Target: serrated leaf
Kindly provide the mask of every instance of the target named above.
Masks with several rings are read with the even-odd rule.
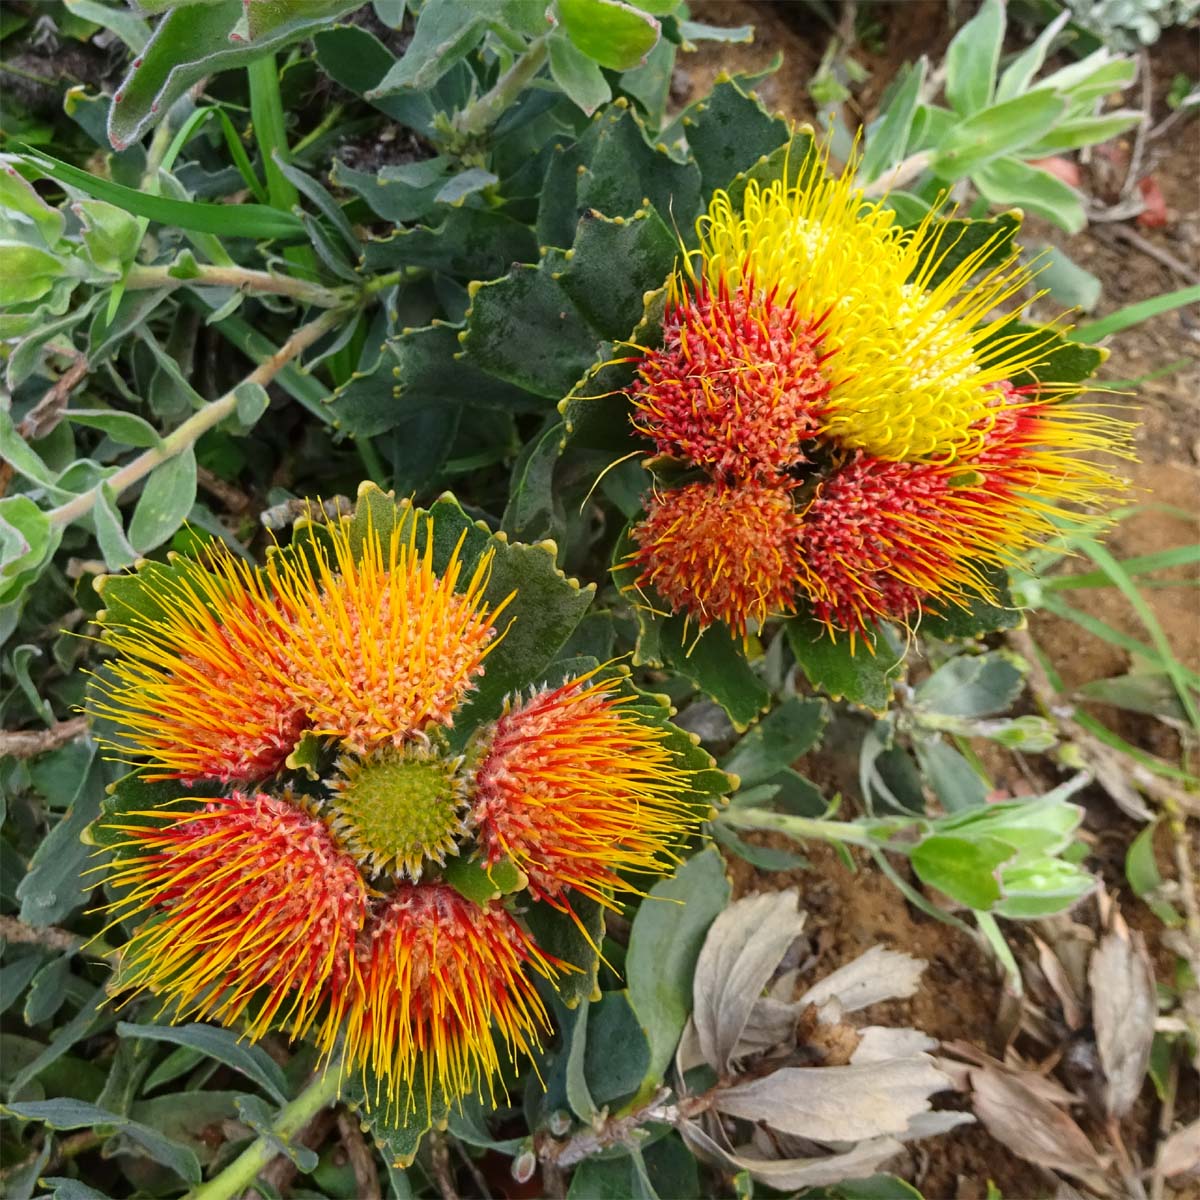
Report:
[[[945,640],[977,638],[989,633],[1019,627],[1023,619],[1021,612],[1014,603],[1008,588],[1007,574],[998,568],[980,565],[977,572],[986,578],[995,600],[986,599],[977,592],[968,592],[967,607],[946,602],[926,601],[920,625],[921,634]]]
[[[463,207],[450,209],[442,223],[434,228],[422,226],[397,229],[389,238],[369,240],[363,248],[363,264],[367,271],[376,272],[411,266],[428,268],[469,280],[489,280],[501,275],[517,262],[534,263],[538,258],[537,244],[528,226],[499,211]]]
[[[523,916],[539,949],[546,955],[572,965],[577,969],[561,975],[554,985],[559,999],[569,1008],[573,1008],[583,1001],[591,998],[597,989],[599,965],[599,948],[604,932],[604,909],[599,903],[578,895],[572,895],[571,904],[575,919],[543,901],[532,903]]]
[[[791,650],[809,682],[833,699],[843,699],[876,712],[882,712],[890,703],[894,681],[899,677],[903,654],[893,649],[885,636],[874,630],[857,635],[852,646],[849,635],[842,633],[834,640],[824,625],[809,616],[799,615],[786,621],[785,628]]]
[[[783,118],[769,114],[757,98],[748,95],[734,79],[720,78],[710,93],[687,110],[681,118],[689,149],[700,171],[704,196],[726,186],[740,173],[748,170],[764,156],[770,155],[789,141],[789,126]]]
[[[1015,250],[1014,239],[1020,228],[1020,215],[1011,212],[987,219],[937,219],[932,222],[917,254],[918,261],[924,264],[928,257],[935,266],[922,266],[917,269],[922,284],[927,290],[936,287],[969,257],[987,247],[988,251],[977,264],[980,271],[990,270],[1011,258]]]

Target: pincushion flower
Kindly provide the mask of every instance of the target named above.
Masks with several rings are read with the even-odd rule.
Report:
[[[1121,481],[1089,457],[1095,451],[1128,454],[1128,429],[1095,409],[1072,403],[1082,386],[1037,381],[1060,329],[1020,327],[1004,306],[1033,276],[1011,256],[993,267],[997,235],[972,248],[959,243],[966,234],[933,211],[914,229],[903,229],[881,201],[868,201],[853,185],[853,164],[839,178],[826,175],[823,153],[812,153],[792,183],[748,181],[740,202],[719,191],[698,223],[699,245],[669,282],[661,346],[635,347],[634,426],[658,451],[708,478],[650,494],[645,518],[632,528],[633,589],[651,594],[702,630],[717,620],[742,637],[768,617],[810,610],[833,636],[860,634],[882,619],[914,624],[924,610],[967,605],[975,595],[994,601],[988,569],[1012,567],[1036,540],[1076,518],[1075,505],[1100,502],[1119,491]],[[718,514],[739,499],[725,522]]]
[[[123,956],[120,984],[158,995],[174,1020],[196,1015],[238,1025],[252,1040],[272,1028],[313,1039],[329,1062],[373,1076],[368,1102],[390,1106],[418,1095],[492,1094],[502,1063],[537,1047],[548,1020],[533,977],[555,980],[572,967],[540,949],[520,917],[529,899],[545,899],[568,915],[578,895],[609,904],[625,873],[664,872],[671,864],[670,844],[702,816],[685,804],[690,778],[658,726],[612,681],[591,674],[509,699],[499,720],[459,729],[465,706],[504,635],[507,598],[488,598],[493,549],[464,565],[464,536],[435,571],[433,522],[404,510],[388,536],[349,520],[299,536],[259,572],[214,547],[202,561],[152,565],[139,573],[140,607],[121,603],[99,617],[114,660],[98,680],[91,711],[117,730],[107,743],[141,767],[111,805],[100,831],[112,848],[113,920],[143,917]],[[457,861],[483,879],[502,866],[512,886],[482,899],[449,869]]]

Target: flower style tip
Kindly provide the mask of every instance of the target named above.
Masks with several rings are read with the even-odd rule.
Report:
[[[411,1106],[422,1093],[427,1105],[436,1088],[448,1100],[492,1088],[502,1065],[499,1044],[506,1047],[509,1060],[531,1053],[550,1024],[528,971],[553,979],[557,965],[540,951],[515,919],[499,904],[475,905],[444,884],[399,887],[391,896],[379,901],[357,955],[363,981],[361,998],[348,1009],[345,1030],[345,1057],[373,1073],[377,1091],[367,1102],[387,1105],[399,1095]]]
[[[358,754],[382,744],[401,746],[432,726],[450,726],[455,711],[475,685],[496,636],[494,621],[507,602],[489,610],[484,597],[493,555],[483,555],[460,591],[462,537],[441,574],[435,572],[432,522],[427,523],[424,550],[417,549],[417,522],[400,521],[386,539],[370,528],[356,555],[351,523],[331,527],[330,547],[314,539],[311,554],[276,554],[267,568],[272,584],[292,612],[291,684],[317,735],[330,736]]]
[[[254,1040],[275,1023],[298,1038],[318,1024],[318,1038],[331,1039],[352,993],[355,943],[368,911],[368,892],[354,861],[340,848],[322,820],[285,799],[236,792],[164,822],[162,811],[129,813],[111,828],[124,835],[126,845],[107,876],[111,886],[129,891],[109,909],[118,920],[143,912],[151,914],[124,951],[120,982],[135,991],[148,990],[177,1005],[177,1018],[194,1015],[230,1024],[245,1019],[247,1035]]]
[[[219,542],[206,547],[200,560],[176,558],[169,567],[154,567],[154,606],[149,615],[121,620],[104,612],[100,617],[104,644],[116,652],[113,660],[99,674],[86,706],[89,715],[120,726],[121,735],[101,743],[120,754],[148,758],[153,765],[149,778],[252,783],[278,771],[308,723],[304,710],[286,686],[291,654],[288,613],[264,587],[254,569],[235,557]]]
[[[702,278],[693,288],[678,275],[672,281],[673,298],[664,319],[662,348],[648,351],[639,364],[638,379],[630,394],[637,411],[634,427],[653,440],[659,453],[702,466],[721,477],[780,479],[803,458],[802,445],[818,431],[831,384],[822,369],[820,322],[803,321],[789,300],[759,290],[748,276],[731,290],[723,276],[711,284]]]
[[[794,612],[794,598],[801,571],[798,537],[799,525],[790,490],[749,480],[738,483],[699,481],[651,495],[645,519],[632,528],[632,537],[637,547],[628,560],[641,569],[634,587],[652,587],[674,612],[684,614],[702,630],[716,621],[724,622],[738,637],[746,638],[751,622],[761,625],[769,616]]]
[[[510,703],[490,734],[475,779],[471,818],[487,865],[506,858],[528,877],[530,893],[568,910],[570,890],[607,905],[610,889],[628,886],[619,872],[663,872],[668,863],[670,844],[701,818],[688,812],[683,801],[689,778],[664,742],[664,732],[640,720],[628,697],[614,695],[606,684],[583,677]]]

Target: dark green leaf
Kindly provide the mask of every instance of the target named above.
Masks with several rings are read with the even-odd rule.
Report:
[[[988,784],[960,752],[935,735],[914,737],[913,748],[923,774],[947,812],[953,813],[981,806],[985,803],[988,792]]]
[[[971,596],[966,608],[948,603],[939,606],[934,602],[927,601],[921,619],[921,634],[945,640],[978,638],[988,633],[1018,627],[1023,619],[1020,610],[1016,608],[1009,591],[1006,573],[996,568],[980,566],[979,571],[987,580],[995,599],[986,599],[977,593]]]
[[[589,116],[601,105],[611,99],[611,87],[597,64],[567,38],[556,32],[549,37],[549,57],[551,76],[565,94]]]
[[[193,447],[189,446],[155,468],[148,477],[129,524],[128,535],[130,543],[139,554],[155,549],[172,536],[183,523],[195,502],[197,482],[197,466]]]
[[[568,1008],[573,1008],[596,992],[599,966],[599,947],[604,931],[604,910],[600,904],[585,897],[575,895],[570,899],[575,919],[542,901],[531,904],[525,914],[525,920],[536,943],[544,954],[575,966],[579,969],[563,974],[555,984],[558,997]]]
[[[810,617],[801,615],[788,620],[785,626],[789,644],[797,661],[810,683],[834,699],[843,699],[876,712],[882,712],[890,702],[894,681],[899,678],[902,653],[893,650],[886,637],[874,630],[856,636],[853,643],[847,634],[839,633],[835,641],[823,624]]]
[[[721,769],[738,776],[742,788],[767,781],[816,745],[829,718],[828,708],[823,700],[789,697],[746,734],[721,762]]]
[[[590,1095],[597,1105],[611,1105],[634,1094],[649,1073],[650,1050],[645,1032],[631,1006],[629,993],[625,990],[605,993],[599,1002],[589,1004],[587,1023],[587,1037],[584,1058],[584,1073]],[[655,1079],[661,1078],[661,1073],[655,1070]]]
[[[365,270],[374,272],[412,266],[441,271],[468,280],[488,280],[501,275],[517,262],[533,263],[537,258],[537,243],[528,227],[499,211],[461,207],[451,209],[442,223],[435,228],[420,226],[398,229],[388,238],[368,241],[363,249]]]
[[[987,252],[976,265],[980,271],[990,270],[1011,258],[1014,252],[1014,239],[1021,225],[1019,215],[1011,212],[992,218],[977,220],[962,219],[936,220],[932,222],[918,252],[922,263],[928,259],[931,265],[919,268],[917,273],[924,288],[929,289],[937,286],[970,256],[988,247]]]

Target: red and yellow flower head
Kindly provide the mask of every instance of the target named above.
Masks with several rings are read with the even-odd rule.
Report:
[[[491,1093],[504,1060],[535,1048],[548,1020],[532,978],[554,979],[571,967],[540,950],[520,917],[526,900],[544,900],[569,915],[576,896],[609,904],[625,873],[661,873],[671,867],[670,845],[699,818],[684,802],[690,778],[658,726],[612,683],[592,674],[509,700],[500,719],[461,733],[454,726],[502,636],[506,599],[488,600],[492,552],[465,567],[461,539],[442,569],[434,570],[432,523],[405,511],[389,536],[347,520],[300,536],[259,572],[217,547],[203,559],[148,567],[140,576],[141,610],[120,606],[99,618],[114,657],[98,679],[90,709],[111,733],[107,745],[142,764],[132,802],[114,805],[100,832],[116,851],[108,875],[117,892],[113,920],[145,917],[123,954],[120,984],[157,994],[173,1018],[209,1017],[237,1025],[252,1039],[272,1028],[313,1039],[328,1058],[375,1079],[367,1101],[390,1106],[406,1095]],[[456,861],[485,878],[501,865],[516,887],[482,901],[470,887],[454,887]]]
[[[636,584],[703,627],[719,620],[744,637],[748,625],[807,606],[830,630],[854,635],[879,620],[912,622],[925,606],[964,605],[974,593],[988,596],[987,568],[1013,566],[1027,547],[1073,517],[1069,505],[1099,501],[1119,490],[1119,480],[1086,456],[1096,450],[1128,453],[1125,426],[1070,401],[1083,387],[1036,382],[1059,329],[1019,327],[1006,307],[1032,275],[1011,256],[995,266],[996,237],[967,250],[961,230],[933,211],[914,229],[904,229],[883,202],[866,200],[853,183],[853,164],[839,178],[827,175],[822,153],[813,152],[792,182],[748,183],[739,202],[719,191],[698,224],[699,246],[670,281],[661,346],[640,350],[633,387],[634,425],[663,454],[708,478],[652,494],[645,519],[632,530]]]

